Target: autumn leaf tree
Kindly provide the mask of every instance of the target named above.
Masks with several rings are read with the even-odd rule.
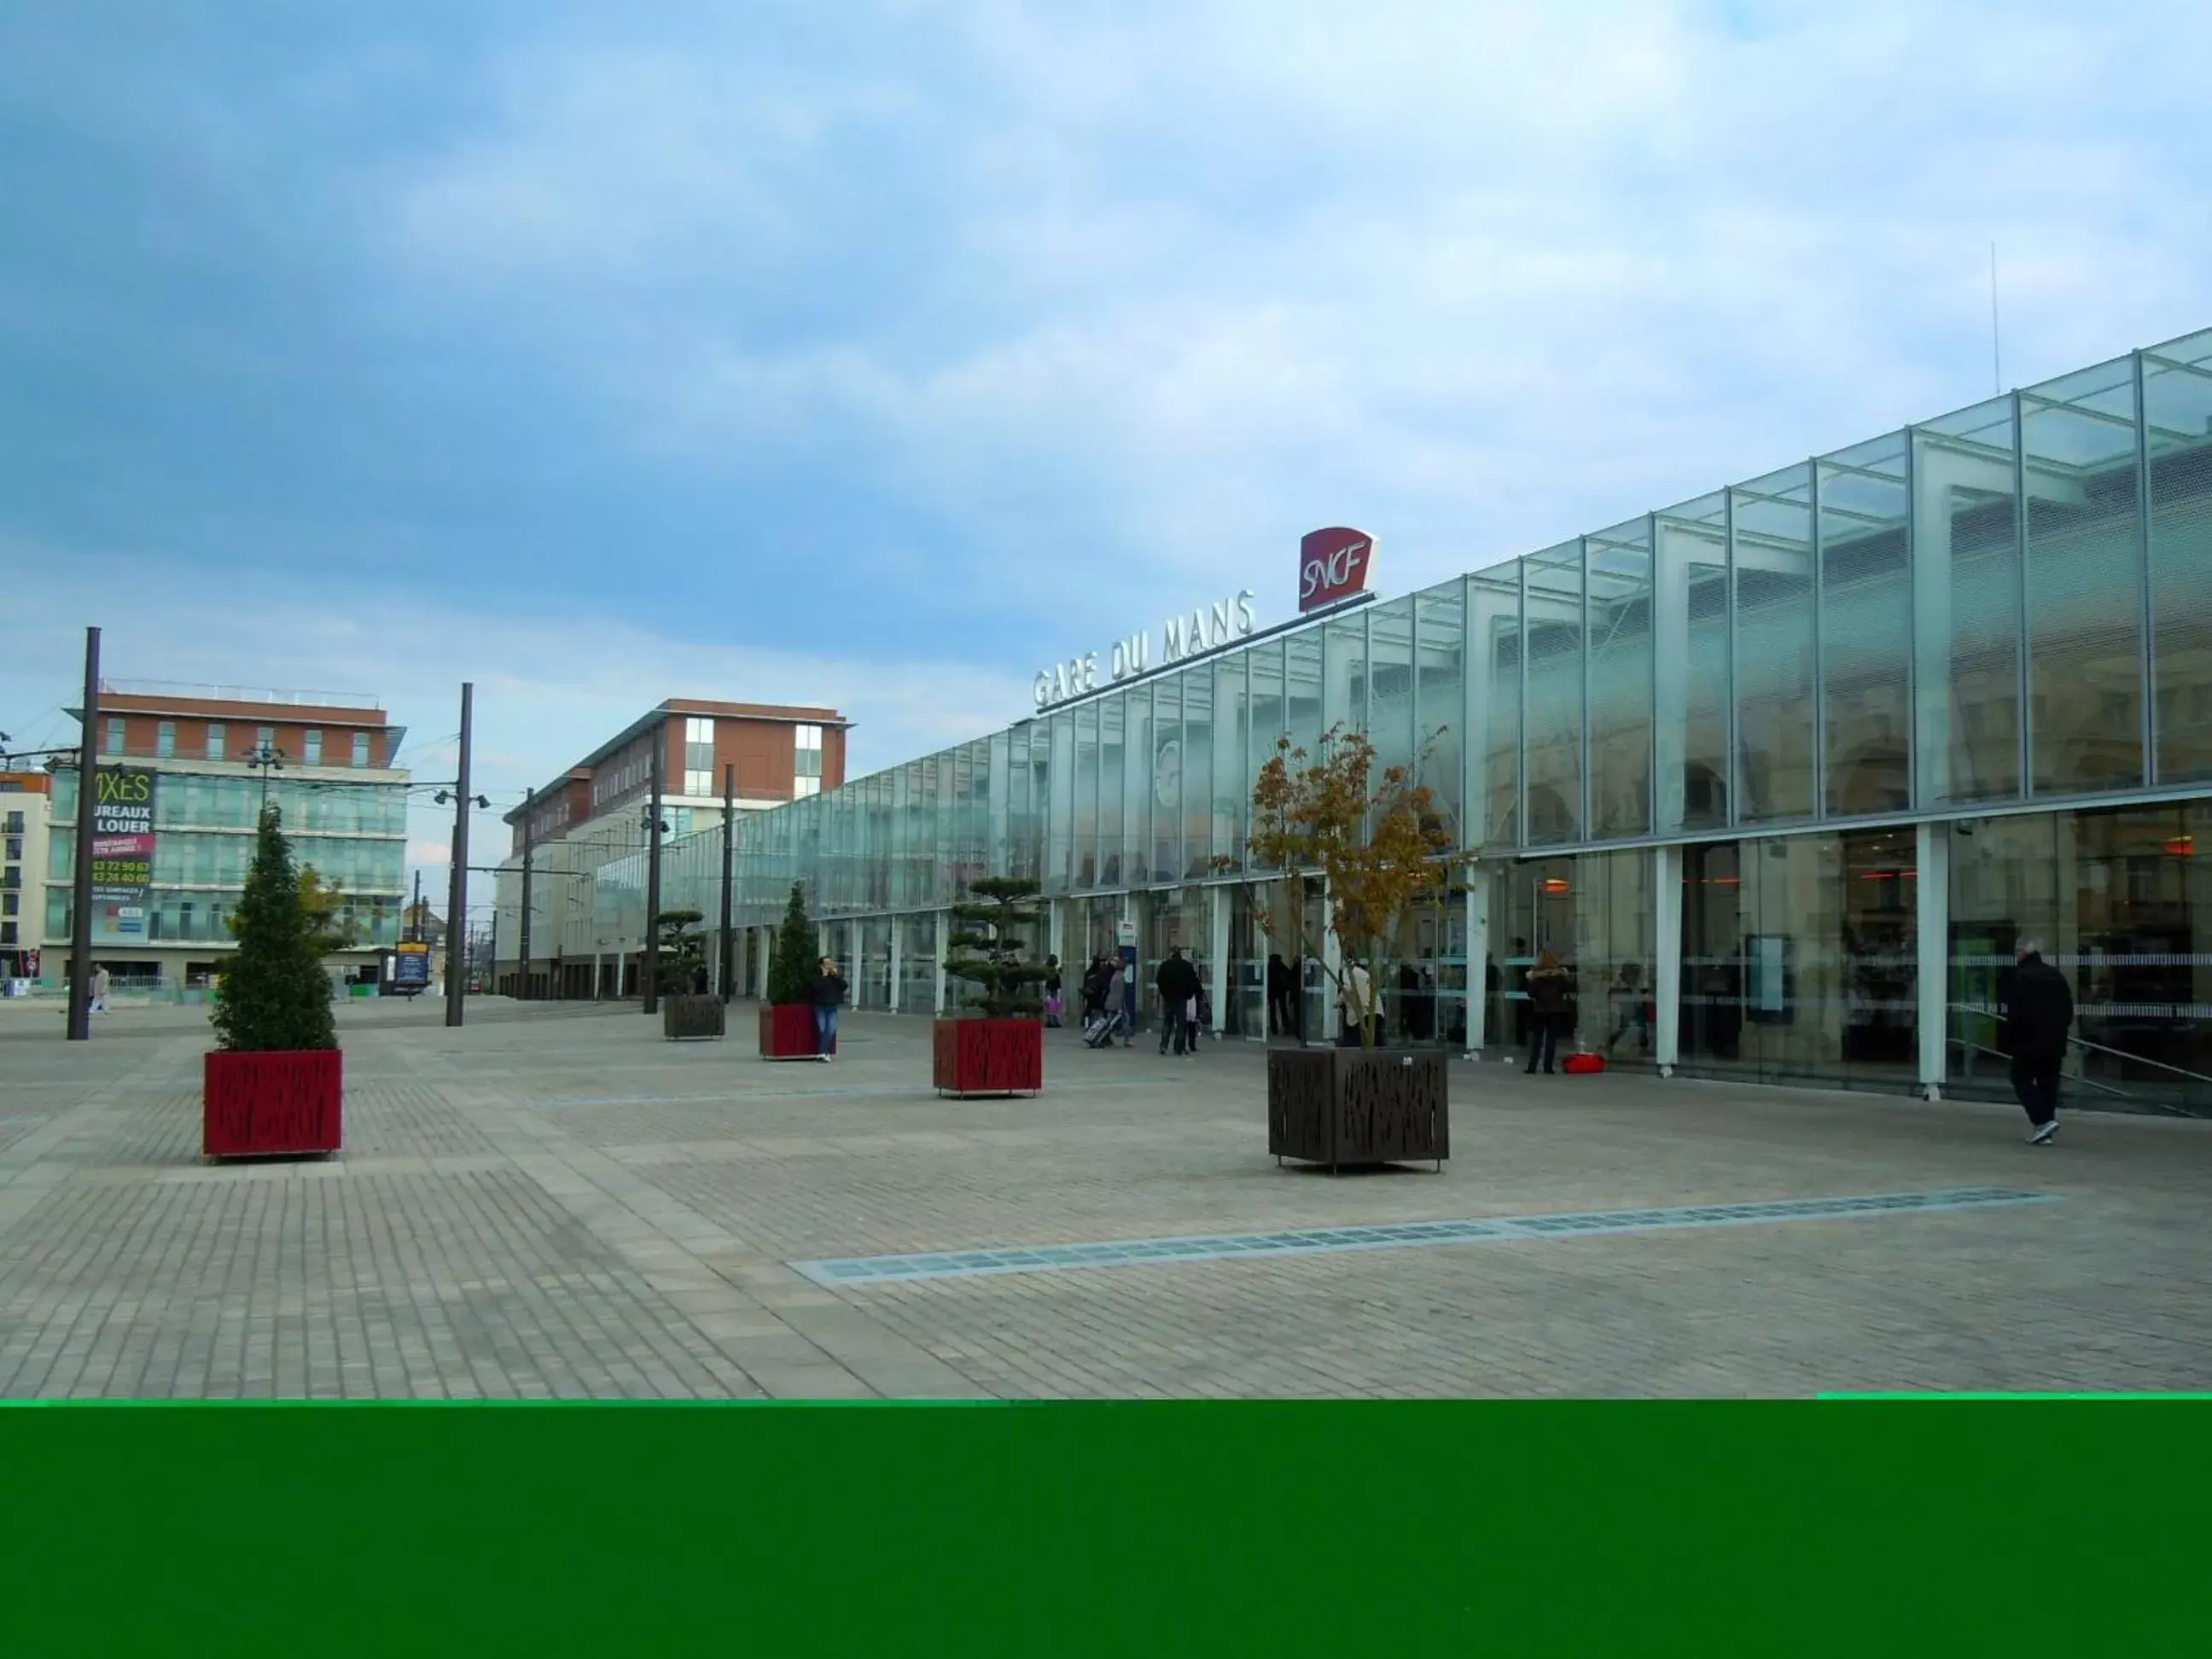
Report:
[[[1364,969],[1368,989],[1359,1023],[1362,1048],[1378,1045],[1380,958],[1395,939],[1401,918],[1417,899],[1446,889],[1449,871],[1439,856],[1452,848],[1432,794],[1413,766],[1393,764],[1377,770],[1376,750],[1364,733],[1338,726],[1322,735],[1316,756],[1283,736],[1255,781],[1249,846],[1252,864],[1291,874],[1318,872],[1326,880],[1326,927],[1338,940],[1340,966],[1330,970],[1317,940],[1306,939],[1301,918],[1297,944],[1303,957],[1320,960],[1342,996],[1352,967]],[[1267,907],[1255,906],[1255,921],[1272,940],[1279,925]]]

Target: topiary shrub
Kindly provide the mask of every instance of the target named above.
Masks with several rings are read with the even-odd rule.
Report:
[[[232,925],[239,947],[219,977],[210,1018],[221,1049],[239,1053],[335,1049],[337,1044],[331,1005],[331,982],[323,965],[326,929],[302,901],[301,882],[276,805],[265,807],[259,820],[254,856]]]
[[[811,988],[819,968],[820,954],[817,930],[807,915],[802,884],[794,882],[769,967],[768,1000],[771,1005],[806,1003],[811,1000]]]

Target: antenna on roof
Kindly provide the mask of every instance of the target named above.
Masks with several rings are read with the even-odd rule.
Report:
[[[1999,396],[2002,392],[2001,365],[2001,339],[1999,326],[1996,243],[1993,240],[1990,244],[1990,257],[1992,343],[1993,391]]]

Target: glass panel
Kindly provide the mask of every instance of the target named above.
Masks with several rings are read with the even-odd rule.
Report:
[[[2158,755],[2157,781],[2170,784],[2212,779],[2212,331],[2145,354],[2144,411],[2148,431],[2151,589]]]
[[[2198,853],[2212,842],[2212,804],[2202,803],[1991,818],[1951,836],[1951,1038],[1946,1077],[1960,1094],[2010,1100],[2008,1035],[1999,1017],[2019,943],[2032,939],[2068,980],[2077,1005],[2061,1102],[2212,1110],[2212,1024],[2203,1015],[2212,997],[2212,955],[2199,951],[2198,924],[2212,912],[2212,878]]]
[[[1075,775],[1073,884],[1080,889],[1096,885],[1098,775],[1097,713],[1095,703],[1086,703],[1073,711]]]
[[[1213,815],[1209,834],[1208,859],[1222,855],[1241,870],[1244,861],[1244,826],[1249,808],[1250,780],[1246,757],[1250,733],[1247,696],[1248,652],[1218,658],[1213,666],[1213,706],[1212,778]]]
[[[2027,577],[2031,677],[2030,727],[2033,787],[2039,793],[2125,788],[2143,782],[2140,557],[2134,369],[2132,359],[2122,359],[2022,393],[2021,426],[2027,491]]]
[[[1340,727],[1350,729],[1362,726],[1366,703],[1367,684],[1364,618],[1358,617],[1325,625],[1324,669],[1327,682],[1322,722],[1324,730]]]
[[[1098,705],[1099,727],[1099,757],[1097,824],[1098,881],[1107,886],[1121,884],[1125,865],[1122,827],[1125,810],[1125,779],[1124,696],[1115,693],[1101,700]]]
[[[1465,744],[1463,583],[1456,581],[1418,595],[1415,703],[1417,738],[1421,759],[1420,779],[1434,793],[1439,816],[1455,846],[1463,844],[1461,819]]]
[[[2012,401],[2002,398],[1930,423],[1915,431],[1915,571],[1921,672],[1917,678],[1921,805],[2012,799],[2020,793],[2020,526],[2014,467],[2015,447]]]
[[[1893,434],[1819,461],[1823,743],[1826,812],[1838,816],[1903,811],[1910,806],[1913,619],[1906,452],[1904,434]]]
[[[1182,685],[1183,723],[1181,793],[1183,804],[1183,842],[1180,874],[1194,878],[1206,875],[1214,809],[1212,779],[1212,757],[1213,741],[1212,665],[1204,665],[1176,676]]]
[[[1854,1086],[1905,1090],[1917,1069],[1917,921],[1913,832],[1905,830],[1755,839],[1686,848],[1684,857],[1684,932],[1680,1048],[1686,1070],[1778,1080],[1809,1078]]]
[[[1656,625],[1654,642],[1656,703],[1662,714],[1657,734],[1658,826],[1662,831],[1722,827],[1729,817],[1729,615],[1725,497],[1717,493],[1657,515]]]
[[[1285,672],[1289,720],[1288,731],[1294,748],[1303,749],[1310,754],[1316,752],[1322,728],[1322,633],[1318,629],[1307,629],[1285,636]]]
[[[1485,696],[1481,702],[1480,770],[1475,781],[1478,821],[1468,827],[1467,840],[1473,846],[1511,847],[1521,842],[1522,775],[1521,763],[1522,679],[1521,568],[1517,562],[1499,576],[1470,578],[1467,601],[1472,608],[1469,636],[1475,672],[1483,677]]]
[[[1387,767],[1410,767],[1413,755],[1412,658],[1413,616],[1411,595],[1370,607],[1367,613],[1369,665],[1367,731],[1376,751],[1376,769],[1377,778]]]
[[[1154,684],[1154,729],[1151,781],[1152,835],[1150,858],[1150,880],[1155,884],[1179,879],[1181,870],[1180,840],[1182,810],[1181,676],[1170,676]]]
[[[1152,716],[1153,697],[1152,686],[1138,686],[1127,691],[1125,708],[1126,735],[1121,836],[1122,862],[1127,884],[1141,884],[1148,879],[1154,752]]]
[[[1815,811],[1814,764],[1815,629],[1812,470],[1809,463],[1768,476],[1730,492],[1735,604],[1732,659],[1736,707],[1736,806],[1740,823],[1811,817]]]
[[[1591,801],[1594,839],[1644,835],[1650,830],[1653,657],[1651,521],[1640,518],[1586,538],[1589,594]]]
[[[1581,837],[1582,755],[1584,725],[1582,582],[1580,543],[1570,543],[1526,560],[1527,836],[1532,845],[1575,841]]]
[[[1069,885],[1076,776],[1073,763],[1074,738],[1073,714],[1065,711],[1048,717],[1050,750],[1049,787],[1044,798],[1047,814],[1047,840],[1044,890],[1048,893],[1065,893]]]

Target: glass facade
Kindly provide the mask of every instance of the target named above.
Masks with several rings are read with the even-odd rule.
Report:
[[[1263,914],[1300,909],[1267,894],[1288,874],[1251,869],[1246,842],[1249,783],[1279,737],[1307,747],[1337,723],[1367,731],[1384,763],[1412,766],[1437,793],[1456,842],[1451,898],[1410,921],[1394,978],[1430,1041],[1511,1042],[1519,1030],[1517,980],[1537,950],[1555,949],[1577,969],[1577,1040],[1632,1062],[1875,1087],[1984,1086],[1985,969],[2025,927],[2044,932],[2081,988],[2088,1066],[2116,1067],[2123,1093],[2157,1071],[2180,1099],[2212,1059],[2198,1051],[2197,815],[2212,790],[2212,332],[2207,331],[1765,474],[1412,594],[1330,614],[739,822],[737,902],[746,929],[770,927],[796,879],[824,918],[861,920],[861,950],[903,1010],[927,1005],[935,915],[985,871],[1036,876],[1052,903],[1051,944],[1067,960],[1113,944],[1115,921],[1135,922],[1140,964],[1182,942],[1221,987],[1216,1022],[1256,1034],[1265,1024]],[[642,872],[628,848],[600,859],[556,949],[586,956],[641,937]],[[718,911],[719,826],[667,850],[670,905]]]
[[[155,788],[154,881],[147,899],[144,945],[228,945],[228,923],[250,866],[264,782],[258,775],[163,771]],[[398,944],[401,933],[407,805],[404,785],[295,781],[279,774],[267,781],[266,798],[280,808],[297,863],[310,867],[340,894],[339,921],[352,930],[359,950]],[[53,830],[49,842],[46,936],[58,941],[69,936],[77,792],[74,770],[54,775]],[[102,951],[126,951],[130,941],[102,941]]]

